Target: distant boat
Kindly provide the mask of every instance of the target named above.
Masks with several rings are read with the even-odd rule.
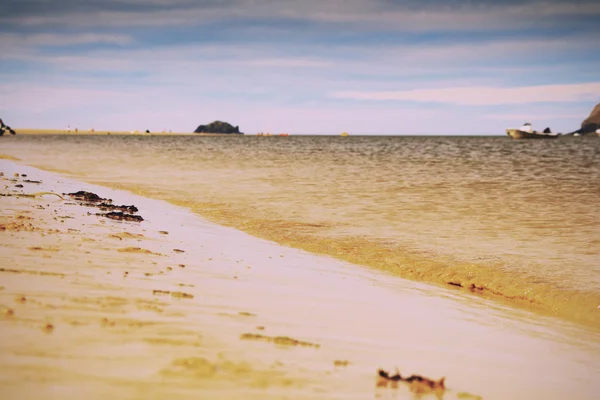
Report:
[[[531,123],[527,122],[518,129],[506,129],[506,134],[515,139],[555,139],[559,137],[559,134],[555,134],[551,133],[549,128],[547,128],[542,132],[533,131]]]
[[[343,132],[342,131],[341,136],[348,136],[350,135],[346,132]]]

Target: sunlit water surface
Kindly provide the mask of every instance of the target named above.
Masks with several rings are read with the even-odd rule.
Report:
[[[370,267],[387,270],[407,278],[441,284],[459,284],[485,296],[600,327],[600,214],[597,210],[600,193],[600,140],[596,138],[563,138],[551,141],[515,141],[507,137],[328,137],[62,136],[58,135],[16,136],[0,140],[0,153],[17,157],[29,164],[69,174],[82,179],[182,205],[213,220],[284,244],[334,256]]]

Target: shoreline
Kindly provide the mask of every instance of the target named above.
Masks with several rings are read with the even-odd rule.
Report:
[[[139,223],[114,221],[95,216],[97,210],[54,197],[1,197],[0,224],[16,228],[1,231],[3,275],[0,303],[4,308],[1,369],[11,384],[0,391],[23,395],[30,376],[47,399],[52,382],[74,388],[83,380],[101,391],[80,393],[98,398],[140,396],[138,385],[162,395],[175,394],[188,399],[203,394],[234,398],[360,398],[378,393],[374,386],[376,369],[399,367],[404,374],[418,373],[436,379],[447,374],[447,398],[457,398],[461,392],[477,393],[487,398],[509,398],[524,393],[534,397],[551,389],[547,398],[562,398],[569,393],[579,398],[591,398],[598,388],[594,373],[600,371],[598,335],[588,335],[560,321],[502,307],[472,295],[442,289],[367,270],[344,262],[288,248],[213,223],[168,203],[70,179],[9,161],[0,160],[4,194],[88,190],[113,200],[113,204],[135,204],[145,221]],[[547,374],[580,374],[579,380],[546,383]],[[61,362],[73,358],[82,369],[77,371]],[[398,388],[399,398],[411,398],[409,388]],[[550,347],[563,356],[544,357]],[[529,373],[509,368],[517,362]],[[11,183],[15,172],[28,175]],[[494,375],[498,379],[490,382],[482,377]],[[114,376],[116,367],[124,377]],[[507,378],[514,384],[504,388]],[[48,333],[46,323],[54,326]],[[126,386],[127,392],[114,388]]]
[[[72,130],[70,131],[63,129],[40,129],[16,128],[15,130],[18,135],[55,135],[78,136],[108,135],[149,136],[245,136],[242,134],[230,134],[208,133],[182,132],[166,132],[162,131],[158,132],[132,131],[122,131],[100,130],[80,130],[76,131]]]
[[[173,204],[189,208],[195,213],[216,223],[240,229],[252,235],[314,253],[332,256],[354,264],[362,265],[412,280],[473,294],[521,309],[533,311],[541,315],[556,316],[565,320],[578,323],[600,332],[600,291],[590,290],[579,282],[572,285],[551,280],[547,283],[542,275],[529,275],[527,268],[516,272],[511,269],[503,270],[503,263],[511,263],[510,257],[505,260],[502,253],[505,248],[498,248],[498,254],[484,254],[482,258],[461,259],[459,255],[455,257],[454,250],[436,253],[437,247],[424,245],[404,246],[400,240],[397,247],[379,244],[376,237],[366,238],[356,235],[347,237],[343,240],[329,239],[311,233],[311,224],[282,222],[287,214],[281,212],[277,218],[266,218],[259,212],[247,212],[248,206],[238,207],[223,197],[216,203],[209,201],[190,201],[184,196],[176,197],[167,185],[153,187],[138,177],[136,181],[119,183],[113,181],[119,174],[106,174],[96,171],[96,176],[85,179],[85,174],[78,174],[80,178],[98,184],[131,191],[144,196],[166,200]],[[44,169],[73,176],[72,169],[65,165],[60,167],[46,155],[41,163],[37,155],[23,159],[39,161],[30,163]],[[180,140],[173,141],[186,155],[185,146],[190,144],[188,137],[195,134],[189,134]],[[110,162],[110,155],[99,154],[92,157],[100,163]],[[117,136],[114,141],[137,142],[131,135],[125,135],[120,140]],[[217,140],[222,146],[239,145],[243,142],[238,140],[222,142]],[[213,145],[209,141],[199,140],[211,153]],[[10,153],[11,142],[18,146],[19,140],[9,139],[6,152]],[[464,240],[457,247],[468,248],[469,243]],[[64,135],[55,137],[57,141],[70,139]],[[143,141],[146,145],[156,141]],[[51,141],[51,134],[46,139]]]
[[[364,244],[351,238],[344,240],[317,241],[303,237],[302,224],[286,226],[282,223],[282,228],[276,225],[280,221],[272,221],[271,229],[265,230],[265,220],[256,219],[232,207],[215,208],[210,203],[189,205],[189,201],[169,197],[169,192],[144,188],[138,184],[117,184],[97,178],[91,180],[97,184],[130,191],[145,197],[167,200],[172,204],[189,209],[196,214],[216,224],[242,230],[250,235],[315,254],[334,257],[344,261],[413,281],[420,282],[463,293],[467,293],[511,307],[532,312],[542,316],[558,317],[565,321],[573,322],[600,333],[600,298],[598,293],[576,288],[557,288],[522,274],[522,280],[503,280],[512,276],[504,275],[502,269],[485,263],[472,264],[467,261],[455,262],[450,258],[431,258],[426,251],[413,251],[413,249],[394,249],[369,242],[369,252],[354,250]],[[54,172],[74,176],[69,171],[49,168]],[[44,169],[44,164],[35,166]],[[477,269],[476,273],[472,273],[473,268]],[[389,259],[392,253],[395,258]]]

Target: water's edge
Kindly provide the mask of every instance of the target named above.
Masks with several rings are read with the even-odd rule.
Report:
[[[75,174],[76,178],[91,184],[97,184],[119,190],[123,190],[149,198],[162,200],[184,208],[214,223],[236,229],[256,237],[274,242],[285,246],[304,250],[314,254],[328,255],[364,267],[386,272],[409,280],[431,284],[441,287],[466,292],[516,308],[534,312],[540,315],[558,317],[564,320],[574,322],[600,333],[600,296],[583,290],[563,290],[555,292],[553,298],[539,297],[537,293],[545,290],[545,284],[533,282],[524,279],[518,286],[504,287],[494,287],[484,278],[499,275],[502,282],[502,271],[482,264],[454,264],[449,269],[443,259],[428,257],[427,253],[383,245],[377,242],[371,242],[366,252],[361,246],[361,251],[356,250],[366,239],[355,240],[351,237],[333,240],[324,237],[317,241],[313,236],[302,234],[306,224],[275,220],[253,219],[239,210],[221,205],[205,204],[197,202],[191,203],[174,198],[168,193],[153,189],[133,185],[104,181],[91,180]],[[73,174],[66,171],[55,171],[42,165],[31,165],[42,170],[67,174]],[[19,163],[29,164],[19,159]]]

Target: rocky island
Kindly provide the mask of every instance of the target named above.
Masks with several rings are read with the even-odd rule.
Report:
[[[239,131],[239,126],[233,126],[226,122],[219,121],[215,121],[207,125],[199,125],[194,132],[195,133],[218,134],[244,134]]]
[[[581,124],[581,128],[568,134],[572,135],[576,134],[583,135],[592,134],[596,132],[600,127],[600,103],[593,108],[590,114]]]

